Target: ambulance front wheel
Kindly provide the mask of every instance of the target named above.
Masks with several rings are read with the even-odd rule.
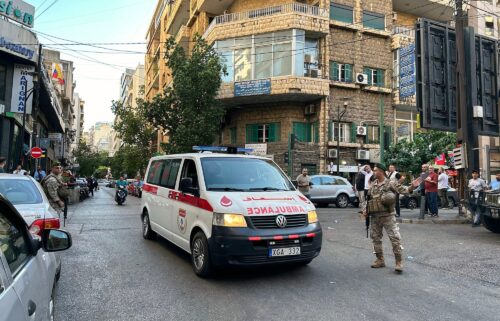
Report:
[[[196,274],[201,277],[207,277],[211,275],[212,271],[210,253],[207,239],[205,235],[202,231],[198,231],[194,236],[191,243],[191,256],[193,269]]]

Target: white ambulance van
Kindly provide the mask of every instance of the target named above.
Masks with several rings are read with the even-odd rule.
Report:
[[[144,184],[141,205],[142,232],[145,239],[153,239],[157,234],[191,254],[193,271],[201,277],[209,276],[215,267],[227,265],[256,265],[286,263],[307,264],[320,253],[322,242],[322,230],[313,204],[296,189],[287,177],[273,161],[267,158],[248,155],[209,152],[205,150],[228,151],[225,147],[196,148],[200,153],[170,155],[153,157],[149,163]]]

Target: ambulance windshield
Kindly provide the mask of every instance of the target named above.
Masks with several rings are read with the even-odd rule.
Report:
[[[277,167],[271,160],[260,159],[256,158],[214,157],[212,158],[203,158],[201,160],[206,187],[208,191],[290,191],[295,189],[288,179]]]

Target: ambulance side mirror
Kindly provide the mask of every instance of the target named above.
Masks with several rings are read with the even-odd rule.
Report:
[[[184,177],[186,178],[182,178],[179,185],[179,189],[182,193],[191,194],[196,195],[194,196],[199,196],[199,192],[198,189],[193,187],[193,179],[189,177]]]

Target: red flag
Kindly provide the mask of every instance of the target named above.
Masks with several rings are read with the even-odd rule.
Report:
[[[445,155],[444,153],[440,155],[435,158],[435,164],[438,165],[444,165],[446,164],[446,160]]]

